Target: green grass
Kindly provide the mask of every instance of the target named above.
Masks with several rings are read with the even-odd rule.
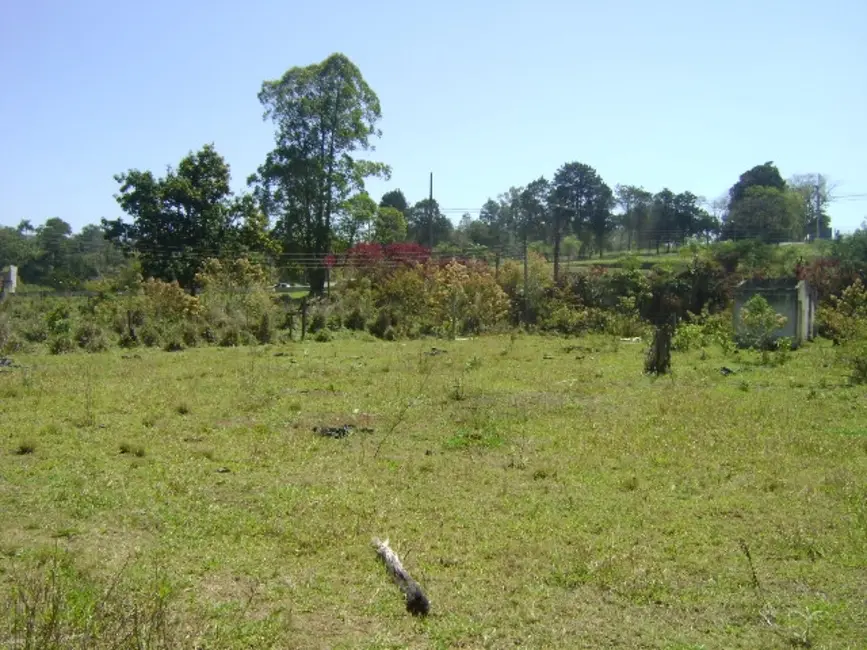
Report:
[[[137,360],[113,353],[15,357],[23,367],[0,374],[0,600],[22,585],[50,585],[42,600],[63,610],[64,635],[87,629],[155,631],[175,641],[149,647],[190,647],[201,637],[208,648],[483,648],[523,647],[650,648],[863,648],[867,633],[867,393],[849,385],[831,346],[817,343],[797,352],[782,366],[760,366],[752,355],[674,354],[672,378],[643,377],[643,346],[602,338],[494,337],[437,344],[447,354],[425,355],[433,343],[348,340],[252,349],[191,349],[172,354],[143,350]],[[370,545],[371,537],[387,537],[432,601],[428,619],[409,617]],[[0,647],[14,647],[10,625],[27,617],[7,605],[0,615]],[[357,428],[342,440],[315,435],[312,427],[349,423]]]

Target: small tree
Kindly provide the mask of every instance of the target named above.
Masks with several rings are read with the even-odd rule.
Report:
[[[740,326],[738,334],[739,342],[744,346],[766,352],[774,347],[776,332],[786,324],[787,318],[777,313],[763,296],[756,294],[745,303],[740,314]]]

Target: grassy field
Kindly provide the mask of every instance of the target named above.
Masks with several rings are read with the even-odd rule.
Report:
[[[818,343],[794,353],[785,365],[761,366],[753,355],[675,354],[673,378],[652,379],[642,375],[643,345],[602,338],[567,339],[521,336],[442,342],[389,343],[356,339],[276,347],[15,357],[20,367],[0,370],[0,597],[16,599],[15,586],[52,627],[62,648],[95,627],[109,640],[122,629],[166,633],[165,647],[250,648],[763,648],[867,648],[867,393],[849,385],[831,346]],[[433,603],[428,619],[411,618],[371,547],[372,536],[387,537]],[[19,595],[16,607],[2,603],[0,647],[18,648],[27,613]],[[359,427],[342,440],[318,436],[312,427],[349,423]]]

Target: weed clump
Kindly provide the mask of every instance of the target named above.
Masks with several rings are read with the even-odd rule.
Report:
[[[17,455],[27,455],[35,453],[36,447],[35,443],[31,440],[22,440],[16,448],[14,453]]]

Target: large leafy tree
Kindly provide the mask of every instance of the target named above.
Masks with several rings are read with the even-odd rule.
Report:
[[[133,169],[114,177],[120,186],[116,199],[121,208],[133,219],[131,225],[119,220],[112,221],[102,220],[103,231],[108,239],[138,254],[144,276],[176,282],[189,289],[206,258],[222,256],[236,240],[235,224],[237,213],[232,209],[229,165],[210,143],[199,151],[186,156],[176,169],[169,168],[165,177],[157,179],[152,172]]]
[[[502,258],[511,252],[513,242],[516,235],[516,213],[519,206],[520,192],[518,188],[513,187],[495,199],[488,199],[483,205],[480,211],[479,219],[486,227],[487,238],[484,243],[493,254],[496,272],[499,273],[499,269]]]
[[[449,242],[454,226],[447,216],[443,214],[436,199],[425,199],[416,203],[408,210],[407,221],[408,238],[416,243],[433,248],[440,244]]]
[[[564,235],[574,231],[588,250],[595,247],[602,255],[607,235],[614,227],[611,211],[613,203],[613,193],[593,168],[583,163],[569,162],[560,167],[554,175],[549,201],[551,208],[548,212],[549,230],[552,236],[554,252],[554,273],[555,279],[559,278],[559,264],[561,243]]]
[[[704,211],[701,205],[701,199],[691,192],[686,191],[678,194],[674,197],[674,212],[675,240],[680,245],[686,238],[694,236],[699,233],[699,222],[701,221]]]
[[[729,192],[729,210],[733,207],[735,203],[744,198],[748,189],[755,186],[768,187],[774,188],[782,191],[786,188],[786,184],[777,167],[770,161],[760,165],[758,165],[744,172],[739,178],[738,182],[733,185]]]
[[[304,67],[291,67],[281,78],[263,83],[258,97],[265,109],[264,117],[273,121],[275,128],[275,147],[250,181],[267,214],[277,220],[276,229],[287,251],[298,251],[323,262],[331,247],[335,212],[352,193],[363,191],[365,179],[374,176],[389,177],[390,171],[386,165],[357,158],[355,153],[372,149],[371,139],[382,135],[376,126],[382,116],[379,99],[354,63],[343,54],[335,53],[319,63]],[[326,269],[324,264],[313,263],[308,275],[312,293],[322,294],[325,286]]]
[[[379,205],[381,207],[389,207],[397,209],[406,216],[408,211],[409,205],[403,192],[399,189],[395,189],[387,192],[381,198]]]
[[[650,218],[653,195],[642,187],[631,185],[617,185],[615,189],[616,204],[621,208],[620,223],[627,236],[627,250],[631,250],[633,241],[642,242],[650,223]]]
[[[747,190],[743,197],[730,208],[725,225],[727,236],[734,239],[756,239],[768,243],[776,243],[789,240],[798,236],[801,230],[801,205],[798,195],[793,192],[768,186],[753,186]]]
[[[518,193],[518,203],[513,220],[515,233],[521,242],[523,255],[526,265],[528,246],[530,240],[544,235],[544,231],[548,216],[548,200],[550,196],[550,184],[547,179],[541,177],[531,182]]]
[[[803,234],[806,221],[804,199],[797,191],[788,186],[775,165],[771,162],[766,162],[743,173],[729,191],[729,201],[721,232],[723,237],[734,239],[757,239],[767,242],[777,242],[795,238],[800,238]]]
[[[669,188],[665,188],[654,195],[651,209],[652,239],[658,254],[662,243],[670,244],[676,233],[677,215],[675,202],[676,196]]]
[[[834,186],[824,174],[799,174],[792,177],[788,180],[788,187],[797,194],[801,202],[804,219],[803,229],[805,234],[813,238],[830,239],[832,236],[831,221],[828,208],[832,200],[832,194]]]
[[[386,245],[405,241],[407,238],[407,221],[402,211],[394,207],[379,205],[374,219],[373,238],[376,243]]]
[[[340,213],[339,232],[340,238],[347,248],[351,248],[354,244],[363,239],[366,233],[373,223],[377,213],[377,203],[365,192],[360,192],[347,199],[341,207]]]

